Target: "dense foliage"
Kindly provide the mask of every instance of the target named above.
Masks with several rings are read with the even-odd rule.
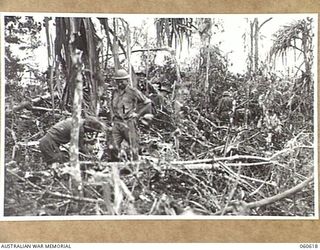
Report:
[[[156,19],[155,24],[160,45],[167,43],[171,48],[143,49],[139,52],[143,61],[139,65],[142,71],[131,69],[133,84],[153,100],[154,108],[154,118],[151,124],[140,122],[140,160],[133,163],[123,149],[120,162],[110,162],[108,149],[111,142],[111,134],[109,129],[98,136],[89,156],[80,155],[83,193],[79,193],[74,177],[76,170],[67,163],[54,169],[48,168],[42,161],[37,142],[53,123],[71,115],[74,91],[75,74],[79,74],[83,82],[83,113],[97,114],[110,128],[110,94],[113,87],[111,77],[115,68],[131,66],[131,52],[127,45],[130,40],[130,31],[125,20],[115,18],[94,20],[86,18],[58,18],[51,20],[56,26],[55,49],[48,52],[55,59],[42,78],[37,67],[31,69],[36,76],[37,84],[21,84],[26,67],[19,55],[13,55],[9,45],[13,43],[22,44],[15,27],[34,39],[42,27],[31,18],[6,17],[6,99],[5,160],[6,164],[5,187],[5,216],[86,215],[242,215],[267,216],[315,216],[313,175],[314,171],[313,76],[311,69],[312,59],[308,46],[305,73],[281,78],[273,73],[262,69],[244,74],[233,74],[229,69],[230,62],[217,45],[211,45],[208,37],[214,35],[209,32],[199,48],[199,53],[185,68],[178,64],[176,49],[179,50],[184,38],[188,40],[216,22],[211,20],[197,21],[190,19]],[[234,115],[231,121],[222,119],[217,107],[225,91],[234,99]],[[278,32],[271,54],[275,56],[288,47],[288,28]],[[311,31],[309,20],[299,22],[291,29],[308,29],[308,45],[311,45]],[[74,68],[73,54],[76,50],[81,50],[82,68]],[[154,60],[159,52],[166,53],[163,65],[157,65]],[[132,44],[139,45],[137,32],[143,33],[142,28],[132,35]],[[28,49],[35,49],[39,44],[35,41]],[[75,39],[68,31],[73,29],[77,35]],[[101,35],[98,31],[97,22],[103,31]],[[155,46],[155,41],[146,40],[144,46],[148,41]]]

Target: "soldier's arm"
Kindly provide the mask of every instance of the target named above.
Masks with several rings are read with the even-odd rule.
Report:
[[[137,111],[138,117],[138,119],[146,114],[151,114],[152,112],[152,105],[151,101],[149,102],[141,104],[143,105],[138,105]]]
[[[138,90],[137,89],[133,89],[133,94],[137,100],[137,104],[138,104],[136,109],[135,112],[137,115],[138,120],[143,115],[152,113],[152,107],[151,100],[144,95]]]
[[[112,120],[115,114],[113,103],[114,95],[115,95],[115,91],[114,89],[111,96],[110,105],[111,118]]]

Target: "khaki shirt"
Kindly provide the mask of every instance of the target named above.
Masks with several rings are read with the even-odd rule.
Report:
[[[231,97],[228,96],[222,97],[222,100],[221,98],[218,104],[218,113],[225,112],[227,112],[232,111],[233,103],[233,99]]]
[[[139,105],[140,104],[145,104],[150,102],[150,100],[138,90],[137,89],[130,86],[127,86],[123,91],[119,90],[118,89],[114,90],[112,97],[112,106],[113,118],[116,119],[126,119],[130,118],[130,115],[134,112],[138,113]]]
[[[68,118],[66,119],[61,121],[56,124],[48,130],[47,134],[49,134],[54,141],[59,144],[66,144],[70,142],[71,138],[71,131],[73,126],[72,122],[72,118]],[[83,140],[84,134],[84,130],[83,125],[84,121],[82,118],[80,121],[79,141],[79,146],[81,149],[84,143]]]

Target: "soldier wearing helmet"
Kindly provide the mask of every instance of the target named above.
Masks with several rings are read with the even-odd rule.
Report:
[[[44,137],[40,138],[39,145],[43,160],[49,165],[56,163],[63,163],[69,161],[69,154],[65,151],[60,150],[60,146],[69,143],[71,139],[71,132],[73,125],[72,118],[68,118],[57,123],[52,127],[48,130]],[[84,119],[80,119],[79,144],[79,151],[87,155],[88,151],[86,145],[90,141],[85,139],[85,133],[101,132],[105,130],[105,126],[98,119],[94,117],[89,116]]]
[[[219,116],[219,119],[224,123],[229,123],[231,118],[232,118],[233,103],[233,99],[231,93],[228,91],[224,91],[222,95],[222,98],[219,100],[218,105],[217,112]]]
[[[138,141],[137,122],[140,118],[146,114],[151,112],[151,100],[144,95],[137,89],[129,85],[130,76],[124,69],[116,70],[114,78],[116,83],[116,89],[113,91],[111,101],[111,107],[113,126],[112,130],[113,144],[113,159],[114,157],[114,153],[119,153],[120,147],[123,140],[127,141],[130,147],[131,152],[133,161],[138,159]]]

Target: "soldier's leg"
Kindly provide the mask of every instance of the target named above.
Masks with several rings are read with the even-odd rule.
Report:
[[[48,164],[46,165],[51,165],[54,163],[60,163],[63,158],[62,159],[60,148],[59,150],[59,145],[57,145],[53,139],[50,136],[46,135],[40,140],[39,145],[40,150],[42,154],[43,160]]]
[[[123,133],[121,126],[121,124],[116,122],[113,126],[112,129],[112,140],[113,140],[112,144],[110,148],[110,155],[111,161],[116,161],[119,159],[118,156],[119,151],[121,147],[121,144],[124,138]]]
[[[132,154],[133,161],[134,160],[138,160],[139,139],[138,134],[137,128],[137,124],[136,120],[131,120],[127,122],[128,128],[128,140]]]
[[[55,161],[60,163],[64,163],[68,161],[69,161],[70,157],[68,153],[69,152],[63,151],[62,152],[59,148],[59,152],[56,153],[54,157],[55,157]]]
[[[55,177],[60,177],[59,170],[58,171],[61,162],[62,163],[69,161],[69,156],[67,152],[65,152],[61,151],[58,144],[48,135],[47,135],[41,139],[39,143],[39,147],[42,154],[42,158],[46,163],[50,170],[54,171],[52,172]]]

